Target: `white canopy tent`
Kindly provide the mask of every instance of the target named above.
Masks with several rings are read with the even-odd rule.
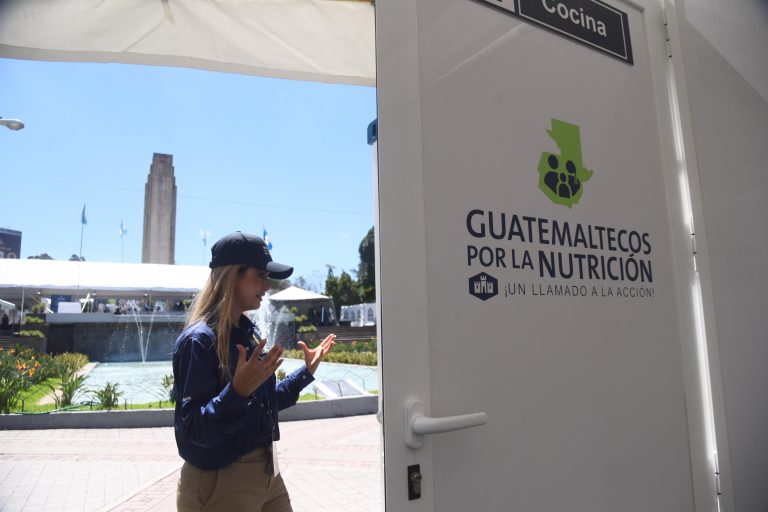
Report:
[[[278,309],[284,306],[296,308],[299,314],[307,315],[310,323],[325,325],[336,325],[335,307],[333,298],[306,290],[300,288],[295,286],[291,286],[283,290],[274,294],[269,297],[271,303]]]
[[[374,26],[374,7],[369,1],[341,0],[6,0],[0,4],[0,57],[35,60],[127,63],[184,67],[282,78],[373,86],[375,81]]]
[[[281,302],[312,301],[320,301],[329,300],[330,298],[324,295],[313,292],[294,286],[291,286],[270,296],[270,300]]]
[[[145,293],[154,293],[175,296],[190,295],[199,291],[204,284],[210,272],[209,268],[204,266],[142,264],[25,259],[0,259],[0,295],[7,300],[19,301],[24,293],[28,296],[39,291],[43,296],[58,293],[75,293],[78,289],[84,297],[88,292],[109,292],[126,296],[141,296]]]

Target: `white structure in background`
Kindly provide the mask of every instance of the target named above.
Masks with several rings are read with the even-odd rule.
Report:
[[[272,304],[278,313],[283,305],[289,309],[295,307],[297,315],[307,315],[307,320],[310,324],[319,325],[336,325],[335,308],[333,298],[294,286],[290,286],[284,290],[275,293],[269,297]]]
[[[184,2],[158,2],[154,0],[142,0],[130,2],[103,2],[99,0],[43,1],[7,0],[0,7],[0,56],[7,58],[66,61],[109,62],[193,67],[215,71],[324,82],[374,86],[375,82],[374,23],[374,3],[355,1],[298,0],[287,2],[266,2],[251,0],[232,2],[211,2],[207,0],[188,0]]]
[[[173,161],[173,155],[154,153],[152,162],[145,186],[142,255],[142,263],[149,263],[173,265],[175,260],[176,209],[177,189],[175,181]]]
[[[364,303],[353,305],[341,306],[339,322],[350,322],[350,325],[355,327],[370,326],[376,325],[376,303]]]
[[[51,306],[51,298],[55,297],[52,310],[58,311],[58,305],[67,302],[75,302],[79,308],[81,303],[76,301],[76,290],[85,290],[91,300],[98,295],[97,303],[110,298],[117,299],[115,303],[124,307],[132,303],[136,309],[150,302],[161,311],[168,310],[167,300],[180,301],[191,298],[201,289],[211,271],[207,266],[121,263],[101,262],[77,262],[58,260],[12,259],[0,259],[0,297],[22,309],[33,294],[36,298],[31,303],[44,299]]]

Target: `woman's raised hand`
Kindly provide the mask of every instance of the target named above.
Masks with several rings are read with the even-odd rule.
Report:
[[[336,334],[330,334],[316,348],[311,349],[302,341],[298,341],[298,344],[304,353],[306,367],[311,374],[314,374],[321,361],[326,354],[331,351],[335,343]]]
[[[284,360],[280,358],[283,352],[283,348],[277,343],[267,352],[263,358],[259,359],[259,357],[266,344],[267,340],[263,339],[257,344],[249,359],[246,358],[246,348],[240,344],[236,344],[239,354],[235,374],[232,381],[232,385],[237,394],[243,397],[249,396],[264,382],[273,374]]]

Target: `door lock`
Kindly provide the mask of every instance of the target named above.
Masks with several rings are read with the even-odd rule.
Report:
[[[421,497],[421,489],[422,475],[420,472],[420,465],[412,465],[407,467],[408,473],[408,496],[409,500],[413,500],[417,499]]]

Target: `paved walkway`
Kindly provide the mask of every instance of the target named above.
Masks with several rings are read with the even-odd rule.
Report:
[[[0,511],[129,512],[175,512],[175,491],[181,460],[177,454],[172,427],[143,429],[81,429],[0,431]],[[381,469],[380,430],[375,415],[280,423],[282,439],[278,445],[279,463],[296,512],[375,512],[381,510]]]

